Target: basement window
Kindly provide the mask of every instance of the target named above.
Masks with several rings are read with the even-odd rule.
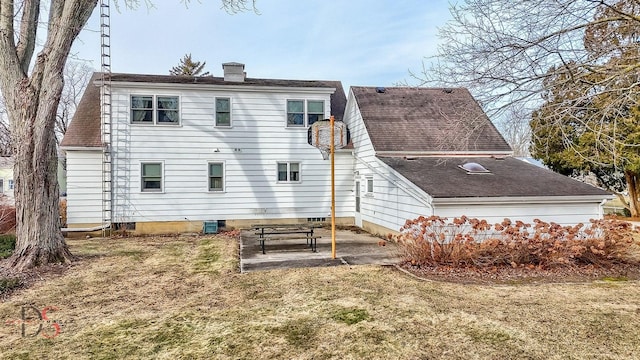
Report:
[[[483,174],[492,173],[483,166],[475,162],[468,162],[462,165],[459,165],[460,168],[464,170],[469,174]]]

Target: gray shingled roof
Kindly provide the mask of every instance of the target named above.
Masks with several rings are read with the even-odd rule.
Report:
[[[426,88],[393,87],[385,88],[383,93],[376,91],[376,87],[351,87],[363,118],[366,128],[376,151],[447,152],[451,151],[466,152],[489,152],[502,153],[511,151],[510,147],[494,126],[469,92],[463,88],[446,89]]]
[[[331,114],[335,116],[335,120],[342,120],[346,103],[346,97],[340,81],[291,80],[246,78],[244,82],[229,82],[220,77],[205,77],[133,74],[115,73],[110,75],[112,82],[134,82],[180,84],[207,84],[218,85],[251,86],[305,88],[336,88],[335,92],[331,96]],[[100,130],[100,90],[93,82],[100,79],[100,74],[95,72],[82,98],[61,144],[62,147],[101,147]]]
[[[555,196],[574,196],[593,195],[606,197],[610,193],[595,187],[511,157],[500,159],[489,157],[471,157],[467,158],[453,157],[424,157],[411,159],[396,157],[380,157],[381,160],[434,198],[506,197]],[[491,173],[479,174],[469,174],[458,166],[468,162],[475,162],[486,168]]]

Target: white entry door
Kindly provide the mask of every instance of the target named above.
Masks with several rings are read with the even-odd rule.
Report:
[[[361,191],[360,186],[360,181],[356,181],[355,184],[355,225],[359,227],[362,227],[361,209],[360,208],[361,204],[360,202],[361,198],[360,191]]]

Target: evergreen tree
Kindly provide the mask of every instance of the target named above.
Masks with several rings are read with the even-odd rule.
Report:
[[[640,204],[638,200],[640,189],[640,99],[637,94],[640,90],[640,75],[637,69],[640,52],[640,23],[628,21],[621,13],[640,13],[640,5],[629,0],[620,0],[613,4],[600,7],[595,14],[593,23],[585,29],[584,46],[591,59],[598,59],[598,65],[570,62],[551,68],[543,83],[545,89],[543,105],[534,112],[530,123],[532,131],[532,142],[531,153],[555,171],[569,175],[577,173],[594,173],[603,187],[617,193],[634,217],[640,215]],[[628,199],[620,193],[628,190]]]
[[[171,68],[170,73],[172,75],[203,76],[209,76],[209,71],[202,73],[206,64],[206,62],[193,61],[191,55],[192,54],[185,54],[183,58],[180,60],[180,64]]]

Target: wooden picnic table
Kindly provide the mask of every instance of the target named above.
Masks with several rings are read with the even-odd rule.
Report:
[[[313,252],[317,252],[317,239],[322,237],[314,234],[314,229],[317,228],[322,227],[322,224],[256,224],[251,226],[253,230],[256,230],[255,235],[258,235],[258,240],[260,244],[263,254],[266,254],[265,245],[265,241],[289,240],[296,239],[300,239],[304,238],[306,240],[306,244],[311,248]],[[276,235],[288,235],[290,234],[304,234],[305,236],[294,237],[288,236],[273,236]]]

